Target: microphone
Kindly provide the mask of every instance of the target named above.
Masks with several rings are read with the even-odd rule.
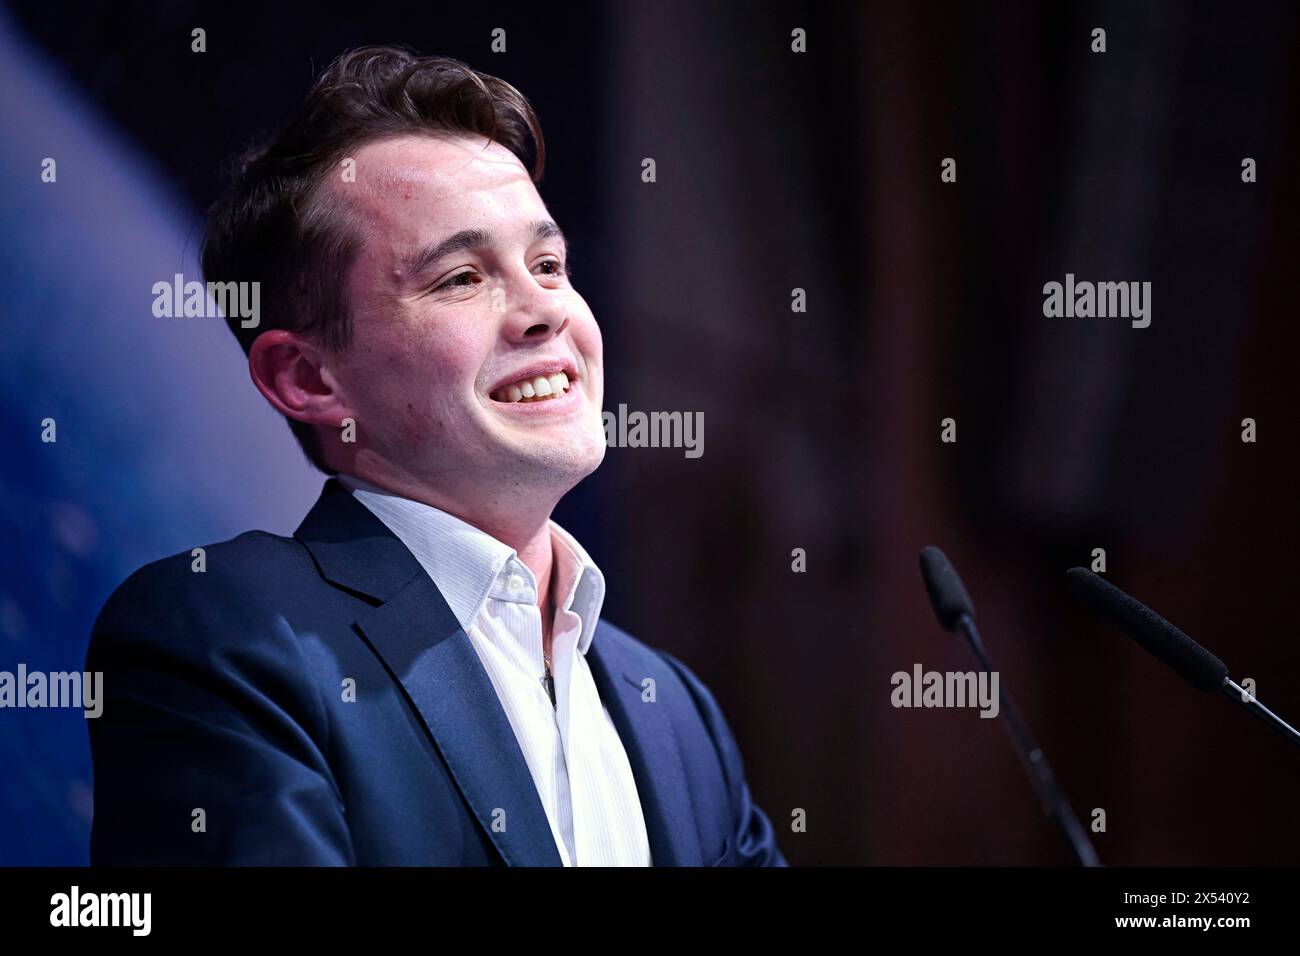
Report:
[[[1146,606],[1087,569],[1075,566],[1066,573],[1072,591],[1146,650],[1202,692],[1220,691],[1251,713],[1263,720],[1293,743],[1300,746],[1300,732],[1263,705],[1229,677],[1226,665],[1219,658]]]
[[[1021,762],[1036,790],[1046,814],[1058,824],[1084,867],[1101,867],[1095,849],[1056,781],[1042,751],[1034,741],[1003,683],[999,681],[999,712]],[[945,630],[961,633],[981,669],[989,674],[993,670],[974,621],[974,608],[969,596],[956,572],[942,551],[935,547],[926,547],[920,554],[921,572],[932,607],[939,622]]]

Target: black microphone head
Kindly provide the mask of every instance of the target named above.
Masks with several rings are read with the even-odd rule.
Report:
[[[940,623],[946,630],[955,631],[961,614],[965,614],[974,619],[973,605],[959,577],[942,551],[934,546],[924,548],[920,554],[920,568],[931,604]]]
[[[1066,572],[1070,585],[1075,594],[1116,625],[1136,642],[1200,690],[1213,691],[1219,690],[1227,677],[1227,666],[1218,658],[1146,606],[1087,569],[1076,567]]]

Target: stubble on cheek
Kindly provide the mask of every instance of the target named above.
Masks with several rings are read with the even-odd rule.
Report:
[[[400,421],[397,431],[404,450],[414,457],[428,458],[428,447],[442,442],[446,429],[444,414],[441,410],[431,406],[427,399],[422,400],[410,398],[401,406]]]

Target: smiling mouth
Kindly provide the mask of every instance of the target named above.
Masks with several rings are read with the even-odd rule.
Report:
[[[539,375],[527,377],[492,391],[489,397],[495,401],[508,404],[517,403],[534,403],[548,401],[562,397],[573,385],[564,371],[548,375]]]

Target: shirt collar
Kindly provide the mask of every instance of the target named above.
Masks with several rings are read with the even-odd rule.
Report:
[[[400,539],[436,584],[463,629],[467,632],[489,598],[536,604],[536,582],[530,569],[520,560],[515,549],[461,519],[435,507],[388,492],[352,476],[339,474],[337,479]],[[573,536],[551,520],[554,569],[554,599],[557,609],[574,613],[582,620],[578,648],[585,656],[593,637],[607,588],[603,573]]]
[[[557,608],[577,614],[582,623],[578,646],[579,651],[585,655],[591,643],[606,594],[606,583],[602,572],[575,538],[552,520],[551,527],[555,568],[555,601]]]

